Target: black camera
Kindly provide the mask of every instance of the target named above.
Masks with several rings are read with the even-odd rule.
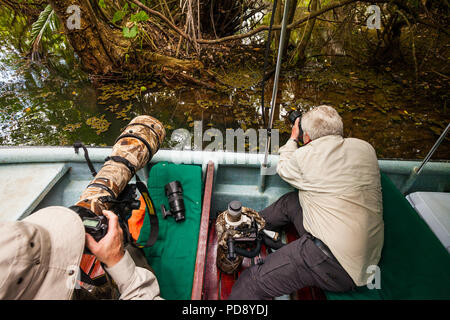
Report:
[[[85,229],[86,233],[90,234],[95,240],[95,241],[99,242],[106,234],[108,229],[108,221],[106,217],[104,216],[98,216],[94,217],[86,217],[82,219]]]
[[[140,201],[136,199],[136,185],[132,184],[128,184],[120,194],[116,200],[111,197],[102,197],[102,201],[111,202],[112,204],[111,209],[119,218],[119,224],[124,231],[127,231],[127,221],[131,215],[133,210],[139,209],[140,205]],[[71,206],[69,208],[78,213],[84,225],[86,233],[90,234],[98,243],[106,234],[108,230],[108,219],[103,215],[97,215],[88,209],[80,206]],[[126,236],[123,240],[130,241]]]
[[[180,181],[173,181],[165,185],[165,193],[168,198],[170,210],[168,212],[162,204],[161,209],[164,220],[168,216],[174,216],[175,222],[180,222],[185,220],[185,207],[183,197],[183,191]]]
[[[294,125],[294,124],[296,120],[296,119],[300,117],[301,119],[302,113],[300,111],[296,110],[289,112],[288,118],[292,125]],[[299,123],[301,120],[300,118],[300,120]]]
[[[302,114],[300,111],[296,110],[293,111],[288,114],[288,118],[291,124],[294,125],[297,118],[300,118],[299,121],[298,125],[299,129],[299,135],[297,138],[298,141],[302,143],[303,143],[303,139],[302,141],[303,136],[303,132],[301,126],[301,120]]]
[[[72,206],[69,208],[77,213],[80,217],[83,223],[86,233],[90,234],[97,242],[101,240],[106,234],[108,230],[108,220],[105,216],[101,215],[97,215],[88,209],[78,206]]]

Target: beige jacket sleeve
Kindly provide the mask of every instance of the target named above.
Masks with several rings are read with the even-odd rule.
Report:
[[[126,250],[124,257],[116,264],[113,267],[105,269],[117,284],[120,294],[121,292],[120,300],[162,300],[158,283],[154,274],[145,268],[137,267],[135,263],[128,252]]]
[[[299,158],[298,156],[301,150],[298,148],[296,140],[289,139],[286,144],[279,149],[279,158],[277,166],[277,172],[280,177],[285,181],[290,184],[294,187],[298,189],[302,189],[299,178],[302,176],[301,170],[298,162]]]

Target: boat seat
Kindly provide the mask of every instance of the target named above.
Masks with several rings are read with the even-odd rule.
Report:
[[[410,194],[406,197],[412,206],[428,225],[450,254],[450,193],[438,192],[415,192]]]
[[[31,164],[4,164],[0,165],[0,221],[13,221],[21,219],[25,217],[31,213],[53,187],[68,170],[70,167],[63,163],[35,163]]]
[[[159,162],[151,168],[147,184],[149,192],[152,198],[159,223],[158,239],[152,248],[144,248],[144,253],[158,280],[160,288],[161,297],[170,300],[187,300],[191,299],[197,251],[202,208],[202,167],[197,165],[176,164],[167,162]],[[161,205],[165,206],[166,210],[170,209],[164,189],[165,184],[176,180],[180,181],[183,189],[183,196],[185,207],[185,220],[177,223],[173,217],[162,218]],[[147,213],[139,234],[138,243],[145,244],[150,233],[150,225]]]
[[[440,241],[427,224],[419,215],[386,175],[381,174],[383,202],[383,215],[385,227],[384,244],[379,264],[381,289],[370,289],[366,286],[358,287],[354,292],[342,293],[325,292],[327,299],[355,299],[359,300],[380,299],[450,299],[450,255]]]

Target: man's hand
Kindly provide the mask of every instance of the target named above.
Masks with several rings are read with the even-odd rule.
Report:
[[[107,217],[108,221],[108,231],[106,235],[98,242],[90,235],[86,232],[86,244],[88,248],[98,259],[100,261],[110,268],[120,261],[124,255],[125,251],[123,245],[123,232],[119,224],[117,215],[110,211],[103,210],[103,214]]]
[[[289,138],[293,139],[298,142],[299,140],[299,136],[300,132],[299,125],[300,117],[297,117],[294,124],[292,128],[291,137]]]

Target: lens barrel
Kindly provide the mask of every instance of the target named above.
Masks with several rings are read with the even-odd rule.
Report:
[[[164,140],[166,133],[163,124],[155,118],[146,115],[142,115],[131,120],[119,137],[113,147],[110,158],[118,157],[123,158],[134,167],[136,173],[148,163],[159,149]],[[133,175],[127,165],[111,160],[107,160],[94,178],[83,192],[79,200],[75,205],[83,207],[90,210],[98,215],[102,215],[102,210],[109,210],[112,206],[112,202],[104,202],[100,199],[107,197],[117,198],[128,184]]]
[[[176,222],[185,220],[185,207],[183,197],[183,191],[181,183],[178,181],[174,181],[169,183],[165,187],[165,193],[168,199],[171,213],[174,217]]]

